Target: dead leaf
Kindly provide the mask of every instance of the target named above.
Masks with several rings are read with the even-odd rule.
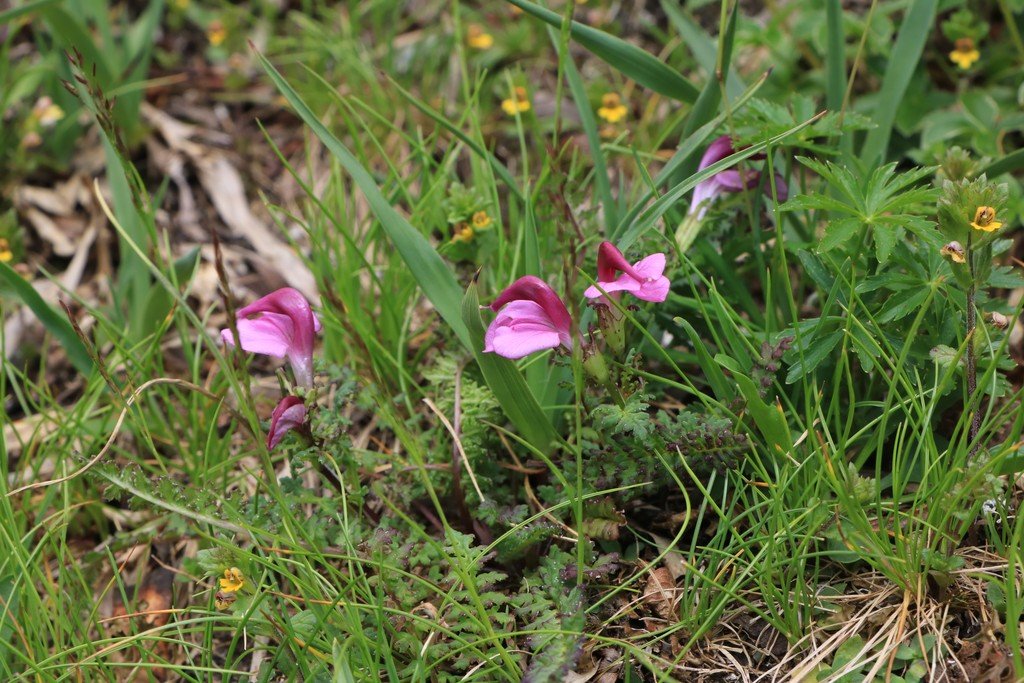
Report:
[[[657,615],[666,620],[670,620],[675,613],[675,601],[678,590],[671,574],[668,569],[662,567],[652,571],[649,576],[644,590],[643,601],[652,607]]]

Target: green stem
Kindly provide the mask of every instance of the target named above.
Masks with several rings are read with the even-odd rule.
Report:
[[[971,283],[967,293],[967,334],[966,361],[967,407],[971,412],[971,419],[969,431],[970,456],[973,457],[979,446],[977,442],[981,418],[979,406],[975,404],[975,400],[977,388],[977,374],[974,338],[977,323],[975,270],[973,261],[972,244],[972,236],[968,234],[966,250]]]

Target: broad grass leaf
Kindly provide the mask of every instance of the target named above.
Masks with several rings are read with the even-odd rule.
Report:
[[[699,91],[694,85],[653,55],[619,38],[600,30],[573,20],[569,29],[574,40],[624,75],[649,89],[675,100],[692,104],[696,101]],[[527,0],[506,0],[526,13],[543,21],[553,27],[560,28],[563,22],[563,16]]]
[[[392,207],[380,190],[373,177],[343,143],[326,128],[301,97],[269,61],[257,51],[256,56],[271,80],[301,118],[332,153],[353,179],[363,193],[391,243],[400,255],[424,293],[466,348],[472,349],[472,341],[461,313],[462,290],[451,271],[425,237]]]
[[[887,150],[897,112],[919,62],[926,43],[934,27],[938,0],[913,0],[905,15],[892,51],[888,57],[887,67],[872,118],[877,127],[869,131],[859,159],[870,165],[883,159]]]
[[[735,360],[719,353],[714,359],[722,366],[731,371],[740,393],[746,402],[746,409],[750,414],[755,425],[775,454],[782,455],[790,453],[794,447],[792,436],[786,417],[779,405],[769,405],[761,396],[755,382],[741,371]]]
[[[45,302],[34,287],[5,262],[0,261],[0,284],[10,291],[26,305],[43,325],[58,341],[65,351],[73,366],[86,377],[92,372],[94,365],[91,356],[69,321]]]

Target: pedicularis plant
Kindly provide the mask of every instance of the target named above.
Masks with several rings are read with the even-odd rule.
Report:
[[[1020,2],[770,3],[751,17],[746,3],[618,3],[611,0],[487,3],[151,2],[38,0],[0,9],[0,182],[0,290],[4,321],[5,446],[0,475],[0,678],[347,681],[889,681],[1024,680],[1024,538],[1021,242],[1023,12]],[[60,354],[32,341],[28,310],[60,344]],[[58,283],[76,298],[63,314],[45,297]]]

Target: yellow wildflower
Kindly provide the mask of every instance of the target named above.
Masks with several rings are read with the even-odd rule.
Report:
[[[467,28],[467,44],[474,49],[485,50],[493,46],[494,40],[492,35],[488,33],[478,24],[470,24]]]
[[[491,219],[486,211],[481,210],[474,213],[472,217],[472,225],[475,230],[479,230],[487,228],[491,223]]]
[[[995,220],[996,215],[996,211],[994,207],[986,206],[981,206],[977,208],[974,219],[970,224],[973,228],[987,232],[992,232],[997,230],[1002,227],[1003,223]]]
[[[226,610],[236,601],[237,597],[234,593],[219,591],[215,595],[215,605],[218,610]]]
[[[943,246],[940,252],[943,257],[949,258],[952,262],[962,264],[966,262],[966,254],[964,248],[959,242],[953,241]]]
[[[965,37],[955,41],[955,49],[949,53],[950,60],[959,66],[959,68],[966,70],[975,62],[980,58],[980,53],[976,48],[973,39]]]
[[[10,247],[10,245],[7,239],[0,237],[0,261],[5,262],[10,262],[13,258],[14,255]]]
[[[65,114],[62,108],[54,103],[50,97],[44,96],[39,99],[33,107],[32,116],[39,125],[44,128],[51,127],[64,118]]]
[[[218,20],[213,20],[207,28],[207,37],[210,44],[215,47],[224,43],[227,37],[227,31],[222,22]]]
[[[224,593],[231,593],[239,590],[245,585],[245,579],[241,571],[235,566],[225,570],[223,578],[219,579],[220,590]]]
[[[616,93],[606,93],[602,98],[602,105],[597,111],[599,117],[604,120],[612,124],[617,123],[626,117],[628,110],[626,106],[621,103],[620,96]]]
[[[501,104],[502,108],[508,116],[513,116],[517,113],[523,113],[531,109],[531,104],[527,94],[526,88],[520,86],[516,86],[513,93],[514,97],[503,100]]]
[[[452,242],[471,242],[475,235],[473,228],[464,223],[460,223],[455,226],[455,234],[452,239]]]
[[[190,3],[190,0],[172,0],[172,3],[175,8],[179,10],[183,10],[187,9]]]

